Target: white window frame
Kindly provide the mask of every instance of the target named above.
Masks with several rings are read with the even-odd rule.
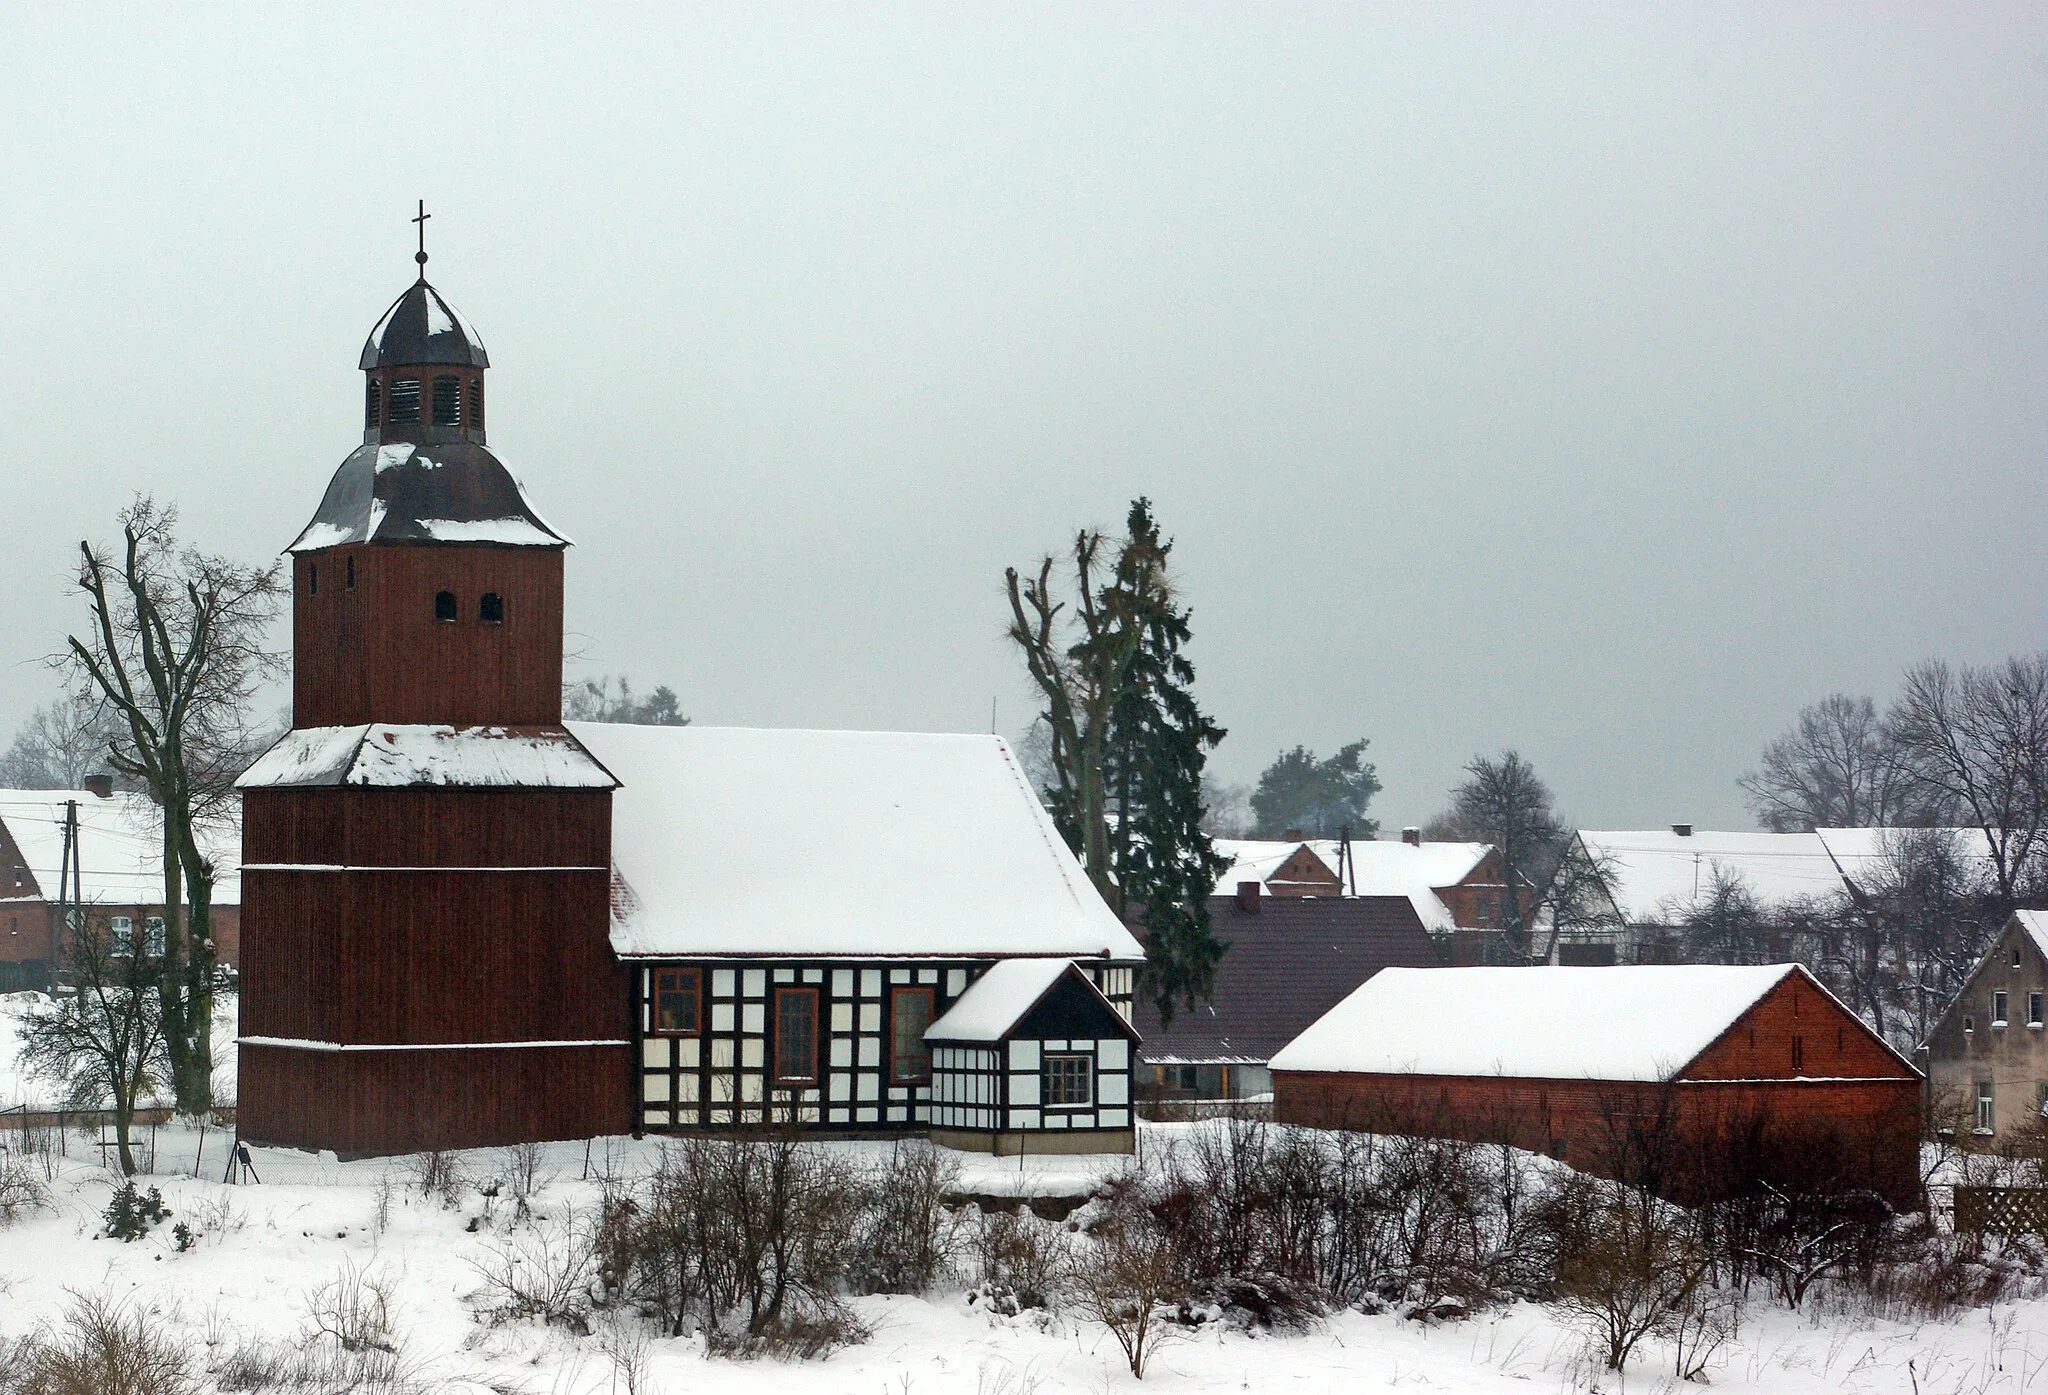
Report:
[[[109,952],[111,957],[126,958],[133,956],[133,922],[130,916],[112,916],[109,921],[110,934],[109,941]]]

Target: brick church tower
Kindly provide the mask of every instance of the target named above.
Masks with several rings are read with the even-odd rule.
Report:
[[[293,581],[293,729],[244,776],[244,885],[239,1114],[243,1139],[361,1156],[628,1131],[628,979],[609,946],[611,792],[617,782],[561,725],[564,540],[539,515],[485,441],[487,356],[480,341],[422,273],[375,325],[361,355],[366,401],[363,443],[336,470],[312,519],[289,548]]]

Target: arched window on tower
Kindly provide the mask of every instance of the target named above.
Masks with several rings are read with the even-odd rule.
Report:
[[[455,622],[458,617],[456,597],[453,592],[444,590],[437,593],[435,600],[435,616],[438,621],[447,622]]]
[[[389,424],[417,424],[420,419],[420,381],[414,378],[396,380],[391,383],[388,416]]]
[[[482,595],[480,602],[480,620],[485,623],[494,624],[502,624],[504,620],[504,607],[502,598],[499,593],[487,592]]]
[[[468,384],[468,401],[467,422],[471,429],[482,430],[484,423],[483,396],[480,377],[472,377]]]
[[[367,380],[366,391],[366,429],[375,430],[380,426],[381,386],[375,378]]]
[[[433,380],[432,403],[432,424],[441,427],[459,427],[461,423],[461,380],[453,375],[440,375]]]

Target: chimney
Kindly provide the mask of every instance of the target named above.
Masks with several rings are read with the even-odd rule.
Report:
[[[1693,825],[1689,823],[1672,823],[1671,828],[1673,835],[1680,837],[1691,837],[1693,833]]]
[[[90,775],[84,778],[83,785],[85,790],[100,799],[110,799],[113,792],[113,780],[111,775],[103,773]]]
[[[1302,829],[1290,828],[1283,831],[1281,840],[1289,842],[1299,842],[1304,841],[1305,835]]]
[[[1401,841],[1405,844],[1412,847],[1421,847],[1422,833],[1420,828],[1416,826],[1405,826],[1401,832]]]
[[[1237,883],[1235,896],[1237,907],[1240,911],[1249,914],[1258,914],[1260,910],[1262,884],[1254,880],[1244,880]]]

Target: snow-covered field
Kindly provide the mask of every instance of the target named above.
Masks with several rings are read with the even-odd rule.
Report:
[[[586,1338],[526,1321],[491,1327],[477,1319],[478,1267],[510,1223],[508,1204],[468,1191],[454,1208],[418,1194],[405,1161],[341,1163],[283,1151],[253,1150],[260,1185],[222,1185],[225,1139],[183,1130],[160,1132],[154,1178],[175,1216],[134,1244],[96,1237],[114,1180],[72,1149],[54,1184],[55,1206],[0,1232],[0,1338],[10,1339],[65,1309],[70,1293],[104,1294],[141,1307],[184,1338],[201,1364],[218,1361],[240,1336],[292,1341],[305,1330],[312,1292],[347,1270],[388,1280],[403,1355],[430,1389],[591,1394],[627,1391],[601,1329]],[[644,1391],[1019,1395],[1142,1389],[1172,1392],[1401,1390],[1475,1392],[1673,1389],[1666,1352],[1646,1349],[1623,1382],[1599,1370],[1582,1335],[1547,1307],[1525,1303],[1458,1322],[1430,1323],[1344,1312],[1297,1336],[1199,1330],[1163,1345],[1141,1386],[1104,1329],[1072,1316],[990,1317],[953,1290],[930,1299],[879,1297],[853,1300],[875,1335],[866,1343],[814,1362],[711,1360],[697,1338],[657,1339],[633,1318],[626,1321],[647,1340]],[[1759,1301],[1711,1373],[1714,1388],[1747,1393],[2048,1391],[2048,1301],[1974,1310],[1947,1324],[1896,1324],[1848,1314],[1796,1314]],[[967,1188],[1068,1191],[1122,1165],[1119,1159],[1036,1160],[1028,1166],[969,1159]],[[542,1221],[596,1208],[597,1184],[583,1179],[583,1145],[553,1145],[535,1208]],[[608,1145],[625,1169],[648,1166],[654,1146],[615,1139]],[[175,1249],[171,1226],[182,1219],[201,1235],[188,1252]],[[495,1154],[467,1157],[473,1177],[503,1164]]]

